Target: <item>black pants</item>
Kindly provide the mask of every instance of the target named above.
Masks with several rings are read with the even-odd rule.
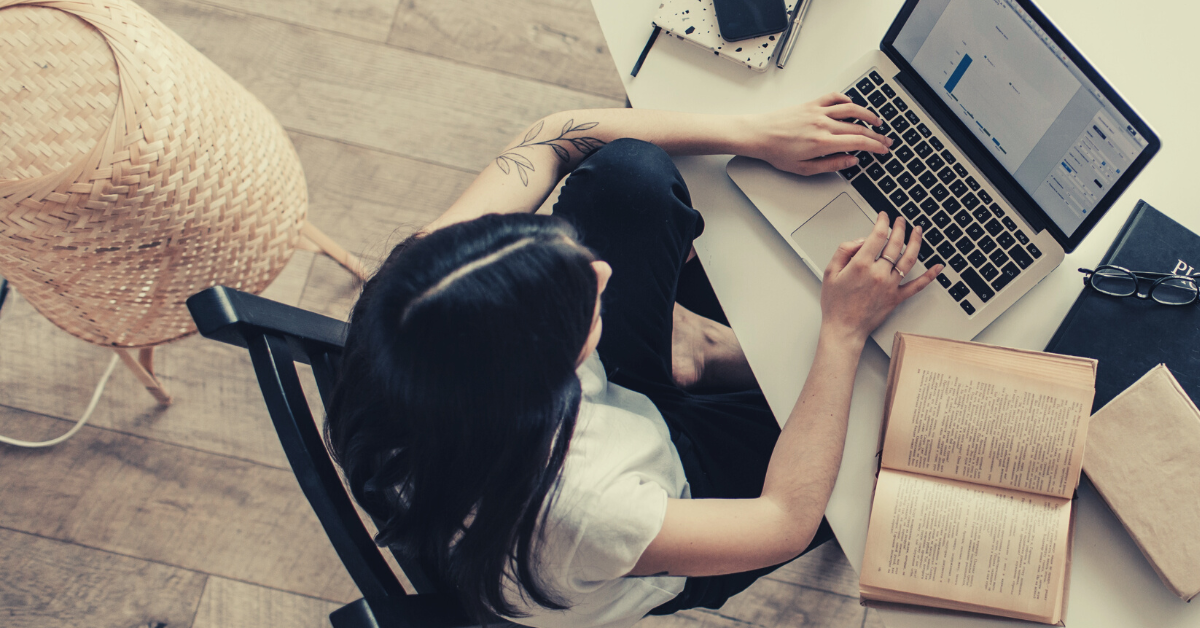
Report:
[[[663,415],[681,459],[693,498],[754,498],[760,496],[768,463],[780,430],[761,390],[688,392],[676,387],[672,379],[671,344],[673,309],[675,302],[718,322],[728,323],[697,260],[684,265],[694,238],[704,230],[703,218],[692,207],[687,187],[672,161],[661,149],[639,140],[623,139],[612,142],[586,159],[568,178],[553,212],[575,224],[583,243],[614,268],[602,300],[603,333],[597,350],[611,382],[647,395]],[[679,596],[653,610],[650,614],[667,614],[693,607],[719,608],[725,601],[780,565],[748,572],[712,577],[690,577]],[[807,552],[834,536],[824,520]]]

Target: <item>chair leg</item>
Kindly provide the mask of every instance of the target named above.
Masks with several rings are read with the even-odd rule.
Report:
[[[366,281],[369,277],[369,273],[366,267],[358,257],[348,252],[309,222],[305,222],[301,229],[301,235],[310,241],[324,253],[346,268],[360,279]]]
[[[160,405],[170,405],[172,401],[171,396],[156,377],[153,371],[153,347],[140,349],[136,358],[127,350],[118,348],[114,349],[121,360],[133,373],[153,397],[157,400]]]

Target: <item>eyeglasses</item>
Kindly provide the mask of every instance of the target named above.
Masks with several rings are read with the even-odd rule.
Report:
[[[1104,265],[1092,270],[1080,268],[1079,272],[1084,273],[1084,284],[1102,293],[1119,297],[1135,296],[1141,299],[1151,299],[1158,303],[1166,305],[1186,305],[1197,301],[1200,291],[1194,276],[1149,272],[1135,272],[1119,266]],[[1143,293],[1140,289],[1143,281],[1150,282],[1149,289]]]

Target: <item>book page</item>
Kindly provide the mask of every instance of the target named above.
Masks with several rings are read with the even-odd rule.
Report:
[[[882,467],[1055,496],[1070,497],[1076,487],[1084,451],[1083,444],[1094,390],[993,368],[974,361],[964,361],[930,351],[906,351],[893,392],[883,450]]]
[[[868,599],[871,587],[1009,611],[1051,622],[1061,605],[1068,547],[1071,501],[1067,500],[885,470],[879,476],[871,516],[860,584]]]

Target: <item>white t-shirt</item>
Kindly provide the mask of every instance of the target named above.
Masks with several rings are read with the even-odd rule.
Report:
[[[539,628],[628,628],[654,608],[674,598],[684,589],[685,577],[625,577],[662,527],[668,498],[690,498],[690,492],[680,460],[661,414],[646,396],[609,383],[597,352],[593,352],[577,371],[583,394],[578,418],[559,481],[557,497],[543,513],[546,524],[538,572],[544,583],[572,607],[564,611],[551,611],[524,599],[511,581],[506,581],[506,597],[530,616],[511,619],[518,623]]]

